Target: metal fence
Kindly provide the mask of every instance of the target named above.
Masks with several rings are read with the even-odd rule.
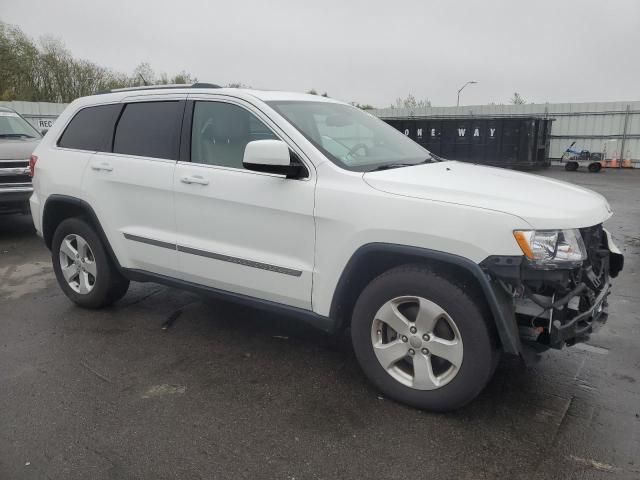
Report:
[[[385,120],[414,118],[449,117],[454,118],[465,117],[517,117],[540,116],[554,119],[551,131],[551,140],[549,157],[553,160],[559,160],[566,148],[575,141],[575,146],[593,152],[603,152],[605,159],[625,160],[636,168],[640,168],[640,101],[632,102],[608,102],[586,103],[506,105],[488,105],[449,107],[432,107],[408,109],[402,108],[373,109],[372,113]]]

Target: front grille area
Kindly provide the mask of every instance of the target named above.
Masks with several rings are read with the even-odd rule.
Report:
[[[2,185],[23,184],[30,183],[31,179],[28,174],[28,170],[29,164],[28,160],[0,160],[0,189]]]
[[[26,160],[0,160],[0,169],[9,168],[29,167],[28,166],[30,161]]]
[[[31,183],[31,178],[27,175],[2,175],[0,171],[0,185],[7,184],[12,184]]]

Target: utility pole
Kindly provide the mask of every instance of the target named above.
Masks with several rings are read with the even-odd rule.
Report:
[[[467,86],[471,84],[476,84],[479,82],[475,81],[467,81],[457,92],[457,105],[455,106],[459,106],[460,99],[460,95],[463,89]]]
[[[626,110],[623,129],[621,146],[620,159],[618,167],[622,169],[622,164],[624,160],[624,152],[626,144],[629,117],[630,113],[630,106],[628,103]]]

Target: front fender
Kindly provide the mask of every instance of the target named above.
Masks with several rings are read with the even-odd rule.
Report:
[[[383,262],[378,268],[383,271],[397,265],[417,262],[436,263],[441,270],[449,268],[464,272],[475,280],[491,311],[504,353],[517,355],[521,352],[521,348],[512,300],[507,293],[488,276],[478,264],[464,257],[444,252],[417,247],[383,243],[370,243],[359,248],[350,259],[341,275],[332,299],[329,316],[335,321],[338,329],[349,323],[352,306],[364,285],[361,278],[364,272],[376,271],[375,262]]]

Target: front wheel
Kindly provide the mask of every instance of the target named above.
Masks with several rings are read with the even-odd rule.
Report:
[[[356,304],[352,320],[352,340],[357,358],[367,377],[383,392],[391,398],[416,407],[441,412],[457,409],[468,403],[480,393],[492,376],[498,357],[495,335],[482,305],[453,283],[422,266],[415,265],[395,268],[374,279],[363,291]]]

